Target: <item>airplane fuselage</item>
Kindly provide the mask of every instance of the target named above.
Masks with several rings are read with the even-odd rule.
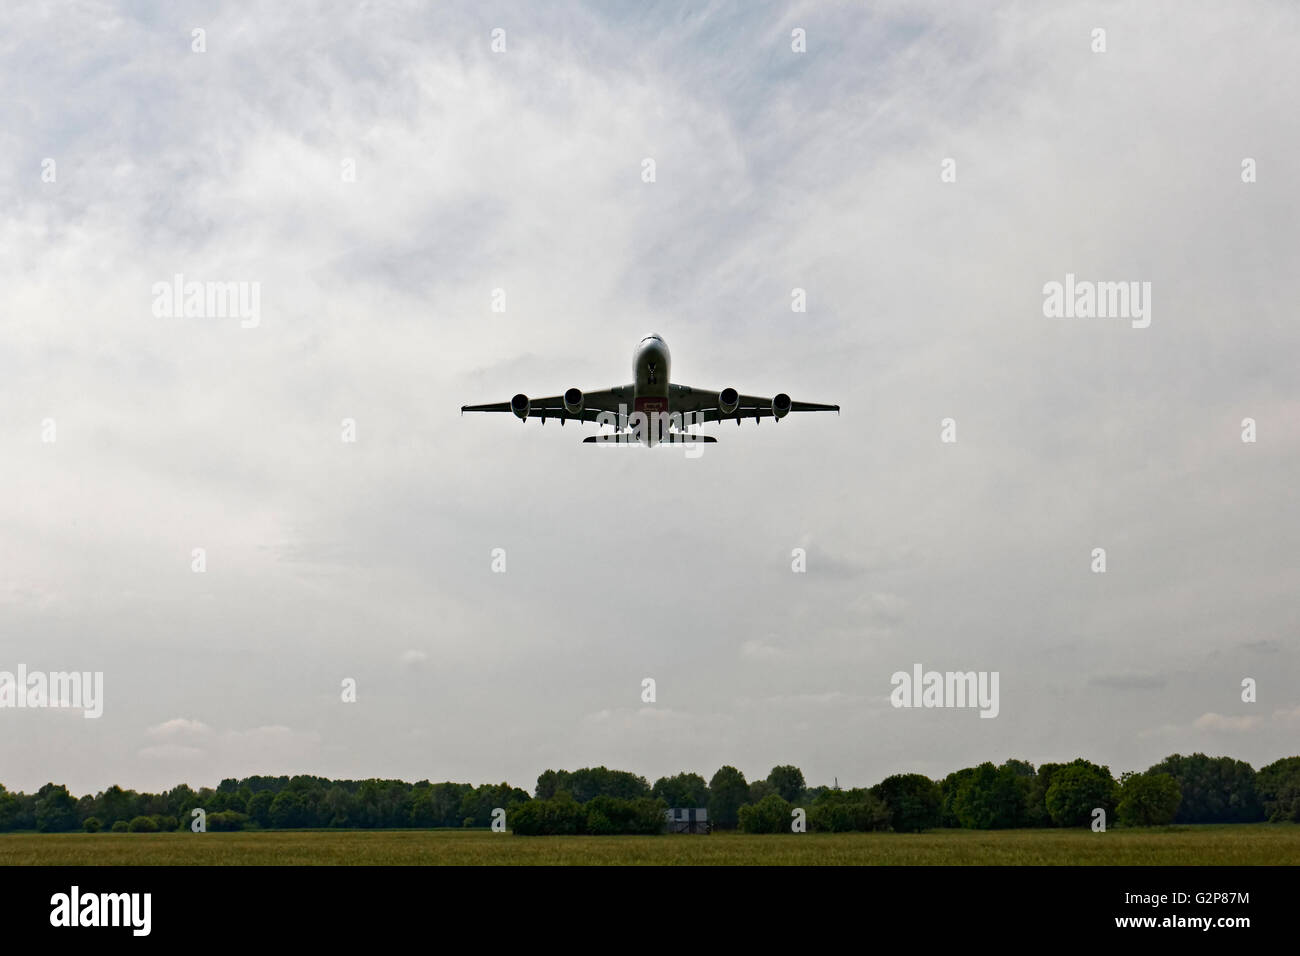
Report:
[[[634,352],[633,367],[634,396],[633,411],[645,413],[648,418],[658,413],[669,413],[670,354],[667,345],[659,335],[651,334],[643,338]]]
[[[635,349],[633,360],[633,384],[634,392],[632,412],[641,414],[645,417],[632,422],[634,434],[644,444],[652,446],[667,438],[669,427],[669,417],[673,411],[670,399],[670,352],[662,337],[655,333],[644,337]]]

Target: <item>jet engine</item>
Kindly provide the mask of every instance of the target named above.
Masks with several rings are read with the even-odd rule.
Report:
[[[583,410],[584,402],[584,396],[580,389],[574,387],[569,389],[564,393],[563,400],[565,411],[570,415],[575,416],[580,416]]]
[[[771,408],[774,420],[779,420],[789,413],[792,407],[792,403],[789,395],[785,393],[779,393],[772,399]]]
[[[719,406],[720,410],[723,415],[731,415],[737,410],[739,403],[739,396],[737,390],[731,387],[726,387],[719,394]]]
[[[510,407],[513,414],[521,420],[525,420],[529,417],[530,409],[530,402],[526,395],[519,393],[514,396],[510,402]]]

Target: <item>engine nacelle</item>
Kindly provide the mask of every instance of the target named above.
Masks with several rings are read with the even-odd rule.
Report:
[[[565,410],[569,415],[576,416],[580,416],[583,410],[584,404],[584,399],[583,392],[579,389],[574,387],[567,390],[563,396],[563,401]]]
[[[521,420],[525,420],[529,417],[530,409],[530,402],[526,395],[519,393],[514,396],[510,402],[510,407],[513,414]]]
[[[772,399],[771,408],[774,420],[779,420],[789,413],[792,406],[792,402],[789,395],[785,393],[779,393]]]
[[[739,396],[737,390],[731,387],[726,387],[719,394],[719,406],[720,410],[723,415],[731,415],[737,410],[739,403]]]

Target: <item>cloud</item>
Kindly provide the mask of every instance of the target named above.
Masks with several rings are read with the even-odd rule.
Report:
[[[1200,730],[1208,730],[1216,732],[1243,732],[1256,730],[1264,723],[1265,718],[1255,715],[1222,715],[1212,712],[1201,715],[1193,723],[1193,727]]]
[[[212,734],[211,728],[201,721],[178,717],[169,720],[147,729],[146,733],[151,736],[160,737],[195,736],[208,736]]]
[[[861,704],[867,699],[859,695],[849,694],[839,691],[827,691],[818,693],[788,694],[775,695],[764,698],[761,703],[765,705],[786,706],[808,706],[817,707],[840,706],[855,706]]]
[[[205,55],[170,18],[76,10],[55,20],[0,10],[8,120],[1,127],[0,312],[4,538],[9,570],[0,588],[10,659],[105,671],[106,721],[41,721],[0,741],[7,787],[172,785],[181,769],[198,786],[244,771],[528,780],[544,769],[595,761],[648,773],[798,760],[809,780],[870,783],[914,760],[942,773],[1003,751],[1139,765],[1154,745],[1139,728],[1168,726],[1171,744],[1226,732],[1243,759],[1276,758],[1292,721],[1203,713],[1226,672],[1245,674],[1266,653],[1274,687],[1300,683],[1300,658],[1280,636],[1294,630],[1295,538],[1276,517],[1293,507],[1299,418],[1292,358],[1300,348],[1294,184],[1279,170],[1300,148],[1290,116],[1300,9],[1262,3],[1234,13],[1156,3],[1109,14],[1109,52],[1095,56],[1077,10],[1008,2],[990,7],[747,5],[627,18],[595,3],[510,11],[508,54],[492,54],[477,7],[374,2],[332,19],[306,19],[276,7],[213,6]],[[590,454],[577,428],[457,414],[461,404],[625,384],[632,344],[649,329],[669,340],[677,383],[840,404],[844,413],[711,429],[720,439],[695,461],[665,449]],[[891,672],[914,661],[1000,671],[1015,708],[969,727],[917,716],[875,727]],[[1066,275],[1153,283],[1151,327],[1043,317],[1041,287]],[[153,316],[151,286],[179,272],[195,280],[260,282],[261,323]],[[643,675],[654,674],[666,710],[637,708]],[[337,701],[342,677],[358,677],[358,704]],[[808,29],[808,53],[790,51],[790,23]],[[85,735],[114,728],[127,757]],[[1087,570],[1094,546],[1108,548],[1107,574]],[[807,574],[790,573],[791,548],[808,549]],[[1259,182],[1240,181],[1244,156],[1259,159]],[[1258,419],[1258,443],[1239,441],[1244,416]],[[508,550],[508,573],[491,572],[494,547]],[[946,417],[957,422],[956,444],[938,440]],[[791,313],[793,288],[806,290],[808,311]]]
[[[1267,713],[1226,715],[1215,712],[1205,712],[1187,724],[1170,722],[1140,731],[1138,737],[1186,740],[1190,743],[1178,744],[1184,749],[1193,749],[1204,745],[1198,742],[1198,733],[1236,735],[1255,734],[1264,739],[1271,740],[1276,739],[1284,750],[1289,745],[1285,743],[1286,737],[1300,727],[1300,705],[1287,708],[1279,708]]]
[[[413,669],[418,667],[428,660],[428,654],[423,651],[416,649],[408,649],[401,654],[400,661],[405,666]]]

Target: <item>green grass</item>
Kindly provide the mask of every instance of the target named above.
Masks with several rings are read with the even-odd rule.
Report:
[[[1251,824],[1113,830],[1100,835],[1089,830],[933,831],[917,835],[895,833],[755,835],[720,833],[707,836],[611,837],[522,837],[479,830],[329,831],[290,831],[136,834],[0,834],[0,865],[127,865],[578,864],[745,864],[1239,865],[1300,863],[1300,825]]]

